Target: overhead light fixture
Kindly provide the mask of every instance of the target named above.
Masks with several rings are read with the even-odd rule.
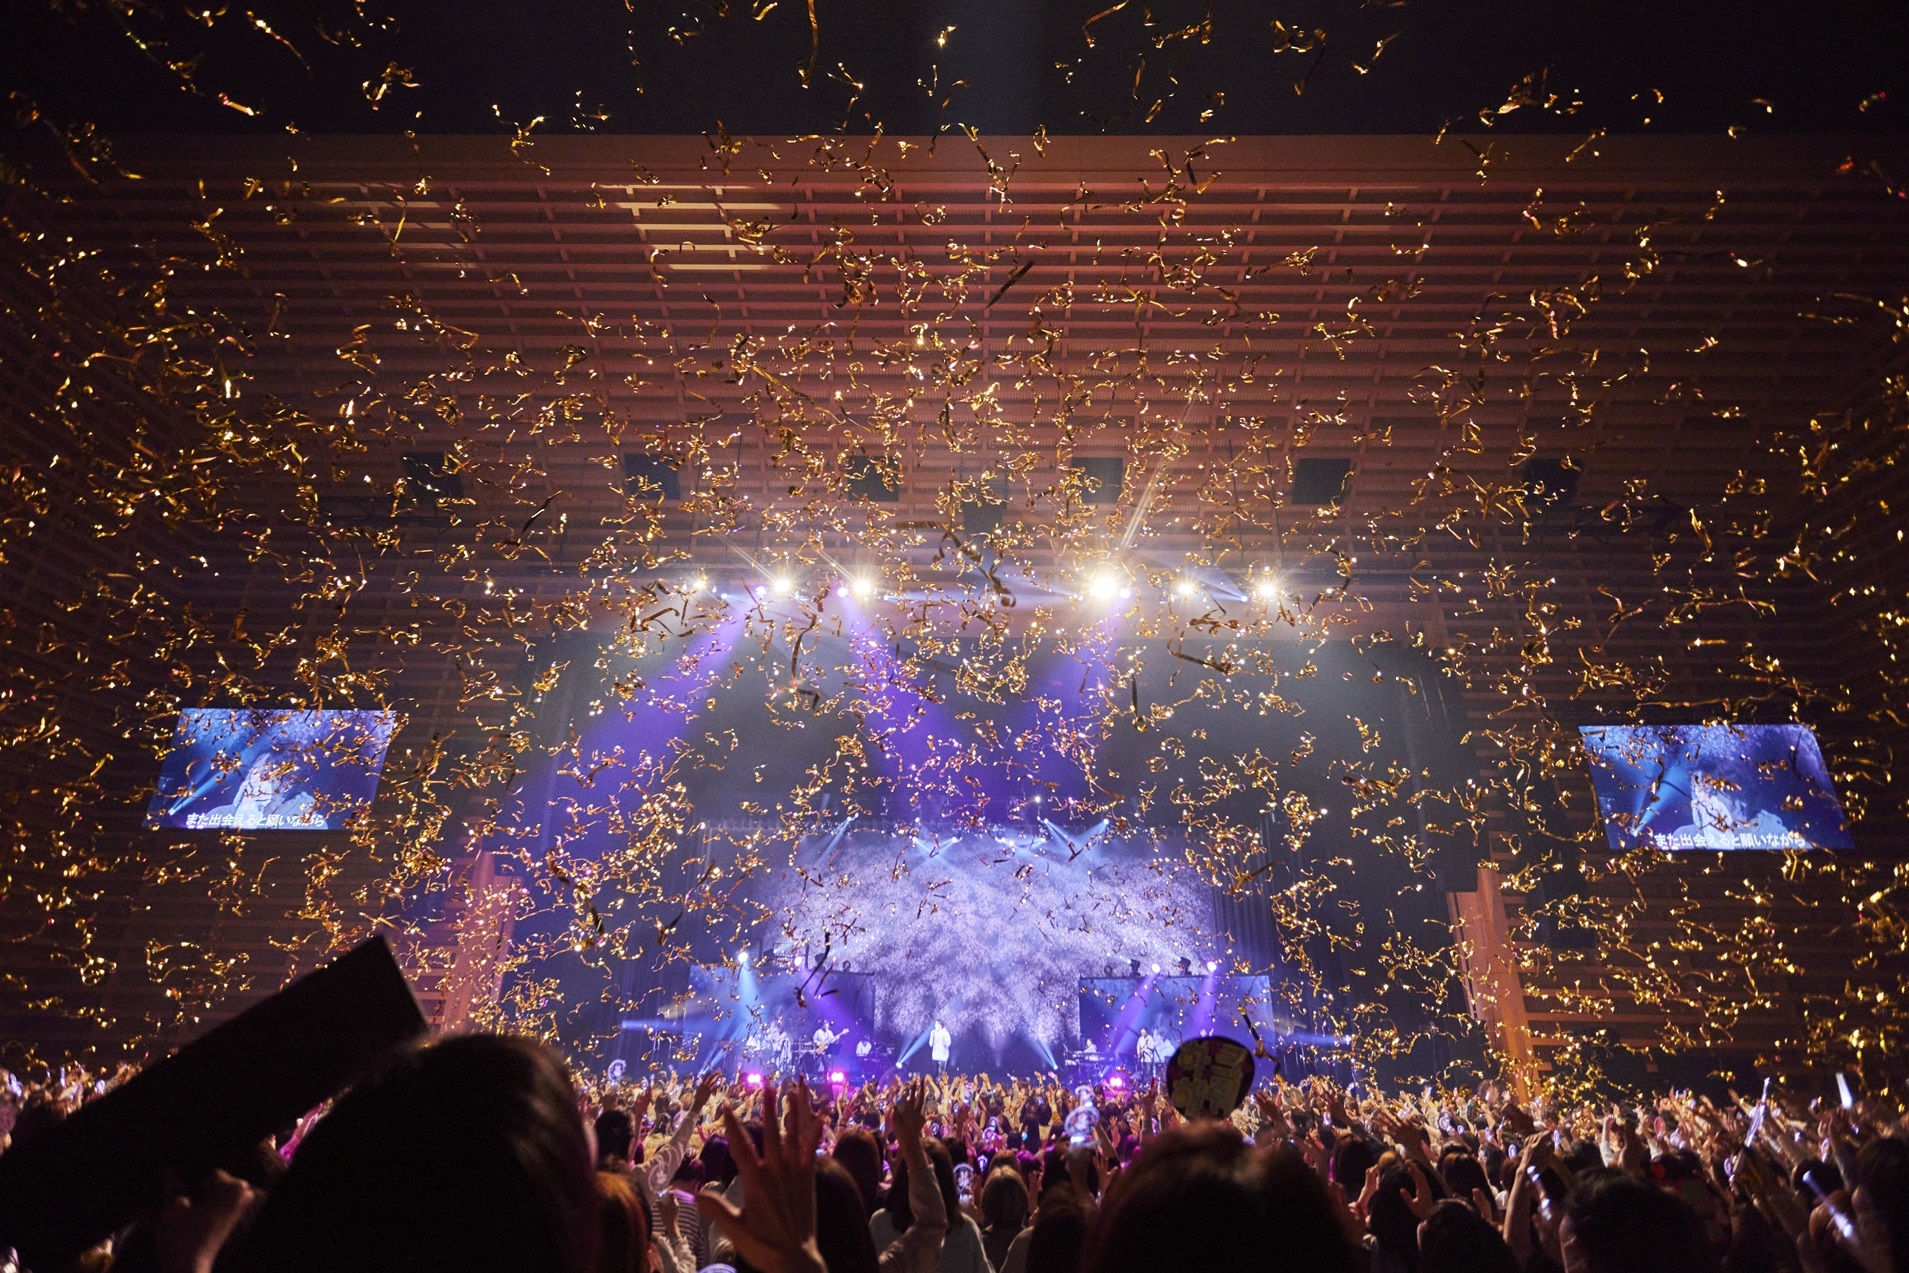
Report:
[[[1091,599],[1103,602],[1109,602],[1119,598],[1122,592],[1121,580],[1111,571],[1102,570],[1097,572],[1089,578],[1086,591]]]
[[[1277,579],[1272,576],[1262,576],[1253,585],[1253,595],[1261,600],[1275,600],[1279,594],[1279,585]]]
[[[1183,599],[1190,598],[1196,593],[1196,586],[1191,579],[1184,579],[1177,580],[1172,589],[1173,595]]]
[[[779,574],[772,579],[771,586],[771,594],[780,598],[785,598],[793,594],[795,587],[794,581],[788,576]]]
[[[876,585],[874,581],[865,577],[858,577],[851,582],[850,589],[853,595],[858,599],[866,600],[872,598],[876,592]]]

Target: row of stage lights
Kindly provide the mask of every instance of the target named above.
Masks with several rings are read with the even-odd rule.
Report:
[[[752,958],[750,951],[746,948],[739,951],[735,959],[739,966],[746,968],[751,964]],[[1207,959],[1204,966],[1207,973],[1216,973],[1221,965],[1217,959]],[[1184,958],[1181,962],[1181,970],[1184,975],[1191,972],[1194,961]],[[1140,973],[1140,962],[1136,960],[1128,960],[1133,975],[1137,977]],[[1151,972],[1157,976],[1163,972],[1163,966],[1155,961],[1151,966]]]
[[[1220,589],[1194,578],[1180,577],[1163,591],[1175,599],[1185,601],[1203,595],[1212,596],[1217,592],[1232,599],[1248,599],[1262,603],[1276,603],[1286,592],[1278,578],[1270,573],[1251,577],[1242,590]],[[1134,599],[1136,592],[1128,577],[1108,569],[1091,573],[1074,595],[1079,599],[1105,605]],[[763,581],[746,586],[747,597],[757,602],[794,600],[801,590],[801,581],[787,573],[772,573]],[[835,598],[867,602],[885,596],[879,581],[864,575],[841,578],[831,590]],[[683,582],[682,589],[693,597],[715,591],[730,601],[741,597],[716,589],[707,575],[697,575]],[[1071,595],[1063,591],[1054,595]]]

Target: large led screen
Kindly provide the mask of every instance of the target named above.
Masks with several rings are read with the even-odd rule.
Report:
[[[147,815],[150,828],[240,830],[336,830],[371,803],[397,717],[392,712],[241,709],[192,709],[182,712]]]
[[[1583,726],[1579,730],[1591,764],[1596,795],[1611,847],[1619,852],[1645,846],[1666,850],[1849,849],[1853,844],[1816,739],[1807,727],[1796,725],[1685,726]]]

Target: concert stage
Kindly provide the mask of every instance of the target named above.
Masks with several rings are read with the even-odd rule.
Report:
[[[769,957],[743,957],[730,964],[695,968],[690,993],[664,1018],[625,1020],[622,1058],[628,1066],[683,1064],[745,1075],[798,1074],[838,1085],[934,1071],[933,1025],[912,1035],[892,1028],[897,1012],[884,999],[885,977]],[[1080,978],[1059,1046],[1041,1047],[1025,1036],[996,1047],[978,1028],[949,1033],[948,1068],[956,1072],[1006,1074],[1056,1073],[1069,1082],[1143,1084],[1158,1077],[1182,1040],[1216,1034],[1235,1037],[1281,1064],[1283,1071],[1350,1077],[1344,1037],[1322,1032],[1279,1007],[1273,976],[1224,974],[1216,967],[1187,974],[1150,970],[1136,976]]]
[[[1117,831],[1106,821],[1076,829],[1046,819],[1033,826],[906,828],[848,823],[799,843],[785,868],[757,870],[737,893],[736,904],[764,917],[741,950],[688,967],[684,980],[656,994],[653,1012],[623,1016],[611,1059],[738,1072],[796,1072],[843,1082],[936,1069],[935,1032],[943,1028],[950,1069],[998,1074],[1058,1073],[1082,1081],[1142,1081],[1157,1073],[1180,1040],[1214,1033],[1236,1038],[1298,1074],[1333,1066],[1343,1042],[1317,977],[1282,970],[1280,934],[1238,899],[1191,868],[1186,838],[1158,828]]]
[[[998,1074],[1141,1066],[1137,1042],[1104,1035],[1141,981],[1185,1004],[1150,1023],[1149,1036],[1185,1037],[1193,1025],[1294,1054],[1302,1070],[1356,1028],[1389,1033],[1387,1047],[1423,1073],[1443,1065],[1466,1009],[1449,988],[1362,970],[1402,958],[1422,968],[1449,966],[1450,926],[1438,873],[1454,838],[1426,804],[1400,804],[1455,755],[1456,735],[1440,683],[1416,650],[1270,643],[1228,645],[1229,676],[1188,660],[1192,648],[1102,635],[1084,646],[1031,645],[1026,686],[1013,701],[980,703],[936,662],[923,665],[924,687],[903,694],[891,654],[851,634],[816,637],[826,658],[873,669],[855,702],[882,742],[853,780],[837,771],[840,722],[808,715],[792,730],[759,701],[676,680],[676,664],[625,664],[579,640],[574,666],[596,670],[552,690],[554,719],[598,701],[618,674],[642,679],[651,697],[550,745],[549,772],[524,783],[525,805],[502,819],[525,854],[561,850],[583,880],[619,876],[632,815],[601,775],[630,768],[694,712],[703,736],[778,739],[776,749],[752,749],[746,772],[728,763],[676,767],[683,804],[714,815],[683,829],[669,855],[643,857],[640,890],[591,889],[592,913],[518,937],[561,958],[524,964],[521,984],[569,1010],[556,1027],[571,1048],[600,1062],[862,1071],[929,1068],[935,1022],[948,1028],[952,1066]],[[1199,754],[1168,736],[1127,728],[1099,737],[1091,773],[1072,750],[1116,683],[1128,702],[1169,704]],[[754,801],[758,775],[765,787],[809,786],[804,806],[777,812]],[[580,941],[602,953],[609,991],[571,959]],[[1358,848],[1354,829],[1411,844],[1409,855]],[[814,1054],[815,1029],[846,1032],[829,1059]],[[1241,694],[1265,709],[1244,715],[1217,710]],[[769,670],[753,650],[737,650],[738,668]]]

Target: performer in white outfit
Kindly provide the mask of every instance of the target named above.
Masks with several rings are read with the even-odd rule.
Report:
[[[932,1059],[939,1074],[946,1074],[949,1063],[952,1044],[952,1035],[941,1021],[937,1019],[933,1025],[929,1038]]]

